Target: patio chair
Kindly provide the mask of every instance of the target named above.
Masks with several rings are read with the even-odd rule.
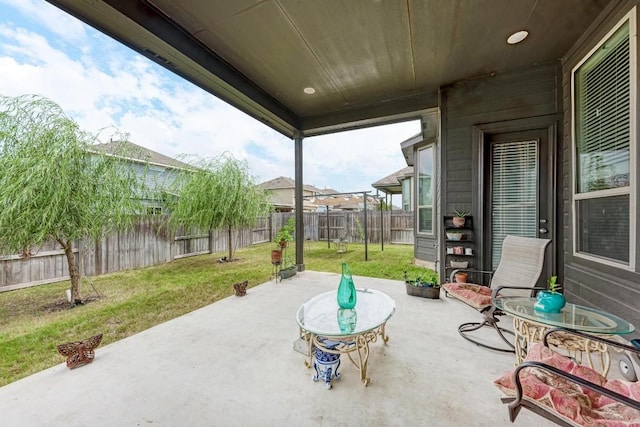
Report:
[[[544,265],[545,251],[551,240],[516,236],[506,236],[503,242],[501,259],[496,271],[486,271],[467,269],[456,269],[451,273],[450,282],[442,285],[446,296],[452,296],[467,304],[480,312],[483,316],[483,322],[469,322],[461,324],[458,329],[461,336],[477,345],[497,351],[508,352],[515,352],[515,345],[505,337],[505,333],[513,335],[513,332],[499,326],[497,316],[504,314],[491,303],[493,298],[512,296],[535,296],[538,291],[546,288],[536,286]],[[486,326],[494,328],[500,337],[506,344],[506,348],[487,344],[467,334]],[[465,271],[477,275],[488,275],[492,278],[490,287],[481,284],[459,283],[453,283],[454,274],[459,271]]]
[[[640,425],[640,383],[615,379],[608,379],[589,367],[578,364],[575,360],[549,348],[548,340],[551,334],[558,333],[563,335],[571,334],[599,344],[640,355],[640,349],[610,339],[561,328],[556,328],[546,331],[542,343],[535,343],[530,349],[524,362],[514,369],[497,378],[493,383],[506,395],[500,400],[508,405],[510,422],[514,422],[521,408],[524,407],[562,426],[591,425],[604,425],[635,426]]]

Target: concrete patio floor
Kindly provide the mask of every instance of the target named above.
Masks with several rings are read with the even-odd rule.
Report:
[[[61,364],[0,388],[0,422],[2,426],[369,426],[510,426],[506,406],[501,403],[499,390],[492,385],[493,380],[514,365],[514,355],[495,352],[475,346],[460,337],[457,332],[458,323],[479,320],[479,314],[464,304],[449,298],[430,300],[406,295],[403,281],[354,277],[356,286],[377,289],[386,293],[396,301],[396,312],[386,325],[390,341],[385,347],[380,340],[372,344],[369,365],[370,384],[366,388],[360,383],[358,372],[345,356],[341,369],[342,377],[330,390],[311,380],[312,370],[303,366],[304,356],[293,350],[292,343],[299,336],[294,314],[299,305],[316,294],[337,288],[340,275],[306,271],[280,283],[270,282],[249,289],[246,297],[230,297],[122,340],[97,349],[94,363],[71,371]],[[523,427],[553,424],[523,409],[514,425]]]

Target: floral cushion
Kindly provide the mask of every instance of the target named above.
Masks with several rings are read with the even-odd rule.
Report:
[[[527,368],[520,372],[520,376],[525,396],[528,400],[534,401],[558,414],[568,422],[583,426],[601,426],[616,427],[631,426],[640,427],[640,411],[628,407],[618,402],[543,370],[534,368]],[[608,380],[597,372],[551,350],[540,343],[535,343],[530,348],[525,361],[537,361],[547,364],[596,384],[612,390],[635,400],[640,400],[640,383],[632,383],[620,380]],[[512,370],[494,381],[495,385],[507,395],[516,396]]]
[[[445,283],[443,286],[447,293],[453,294],[453,296],[478,310],[481,310],[486,307],[491,305],[491,295],[492,291],[489,287],[477,284],[457,283]]]

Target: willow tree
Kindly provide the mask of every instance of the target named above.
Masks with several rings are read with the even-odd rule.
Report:
[[[73,247],[73,242],[83,238],[98,240],[111,230],[128,228],[133,224],[134,214],[141,212],[141,181],[135,171],[124,163],[118,153],[106,154],[91,149],[96,137],[82,131],[74,120],[66,116],[62,109],[51,100],[36,95],[25,95],[17,97],[0,96],[0,247],[1,253],[22,252],[24,256],[30,256],[30,249],[50,241],[56,241],[64,251],[68,265],[71,284],[71,296],[74,304],[80,302],[80,271]]]
[[[199,158],[191,162],[193,169],[183,171],[174,182],[174,192],[176,196],[173,200],[170,220],[174,227],[181,225],[194,227],[207,230],[224,229],[228,232],[228,260],[232,260],[234,253],[232,234],[233,229],[254,226],[259,217],[268,214],[271,208],[266,192],[256,184],[250,173],[247,162],[236,159],[230,154],[226,153],[219,157],[212,159]]]

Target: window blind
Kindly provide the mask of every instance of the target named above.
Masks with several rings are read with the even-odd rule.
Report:
[[[491,245],[492,249],[492,269],[496,268],[500,260],[503,240],[508,235],[513,235],[529,237],[536,237],[537,221],[537,195],[538,145],[536,140],[493,144],[491,149],[492,159],[491,217],[492,225]]]
[[[575,83],[576,109],[577,191],[580,193],[603,190],[629,185],[630,110],[630,73],[629,26],[628,21],[577,70]]]

